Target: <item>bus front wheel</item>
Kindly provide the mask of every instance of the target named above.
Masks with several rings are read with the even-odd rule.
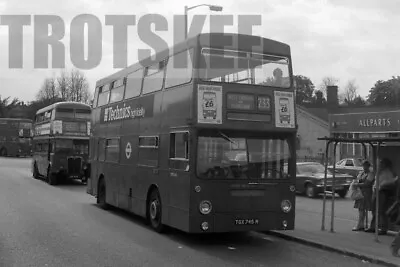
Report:
[[[152,228],[157,232],[161,233],[164,229],[164,227],[162,223],[162,211],[161,198],[158,190],[157,189],[153,189],[150,195],[150,197],[148,203],[148,218],[150,222]]]
[[[108,204],[106,202],[106,186],[104,180],[104,178],[100,178],[98,184],[97,200],[97,204],[103,209],[105,209],[105,210],[109,208]]]
[[[39,177],[39,175],[36,163],[34,163],[33,170],[33,177],[36,179],[40,178]]]
[[[47,183],[50,185],[57,185],[58,181],[58,178],[56,174],[51,172],[51,170],[52,169],[48,168],[47,175]]]

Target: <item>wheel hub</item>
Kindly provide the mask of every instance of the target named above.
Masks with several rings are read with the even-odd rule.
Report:
[[[157,200],[155,200],[151,202],[150,207],[150,214],[152,220],[153,218],[153,220],[157,218],[158,212],[158,206],[159,204]]]

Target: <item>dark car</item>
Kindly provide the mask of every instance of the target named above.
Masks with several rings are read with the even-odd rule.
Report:
[[[311,198],[313,198],[320,194],[324,192],[324,186],[325,166],[317,162],[297,162],[296,189],[298,193],[304,194]],[[346,174],[335,173],[335,191],[340,197],[345,198],[348,192],[350,184],[353,180],[353,176]],[[326,190],[331,192],[332,188],[333,176],[332,172],[328,170],[327,173],[327,186]]]

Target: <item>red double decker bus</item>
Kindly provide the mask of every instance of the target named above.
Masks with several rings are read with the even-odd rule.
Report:
[[[86,182],[86,170],[88,166],[89,143],[91,112],[91,107],[83,103],[71,102],[58,102],[37,111],[35,118],[33,144],[32,172],[34,178],[44,177],[49,184],[55,185],[62,181],[69,179],[79,179],[83,182]]]
[[[17,118],[0,118],[0,156],[30,156],[32,152],[32,127],[33,123],[31,119]]]
[[[164,225],[193,233],[281,230],[294,229],[295,208],[296,120],[290,46],[286,44],[256,36],[233,34],[208,33],[199,35],[157,54],[158,63],[149,58],[102,79],[97,82],[92,113],[92,132],[90,150],[91,171],[87,192],[97,198],[97,203],[104,208],[111,205],[145,217],[156,231],[162,231]],[[224,48],[227,38],[231,38],[233,45],[228,49]],[[185,69],[182,62],[187,62]]]

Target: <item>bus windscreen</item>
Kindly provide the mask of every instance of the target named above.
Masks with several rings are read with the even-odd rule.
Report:
[[[198,141],[197,168],[197,174],[199,178],[230,179],[288,179],[287,174],[284,170],[284,166],[290,162],[291,156],[289,144],[287,139],[261,138],[231,138],[223,134],[220,136],[199,136]]]
[[[200,63],[200,77],[202,80],[215,82],[248,84],[275,87],[284,88],[290,88],[289,62],[289,58],[262,54],[256,54],[248,52],[242,52],[226,50],[203,48]]]

